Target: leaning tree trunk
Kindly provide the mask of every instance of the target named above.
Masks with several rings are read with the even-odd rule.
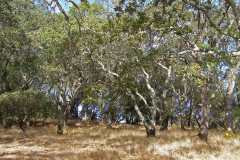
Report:
[[[198,134],[201,139],[205,141],[207,141],[208,135],[209,120],[209,116],[208,101],[208,86],[206,83],[203,87],[202,85],[201,92],[201,101],[202,99],[201,108],[201,125],[199,134]]]
[[[129,94],[133,102],[134,106],[135,109],[137,113],[140,118],[140,119],[143,123],[145,127],[147,134],[148,137],[154,137],[156,132],[155,128],[150,129],[149,126],[149,125],[145,118],[142,114],[138,106],[135,98],[133,94],[131,94],[130,90],[128,93],[128,96]]]
[[[225,116],[225,133],[224,137],[227,138],[235,137],[236,139],[236,135],[233,132],[233,99],[233,91],[235,87],[236,79],[239,70],[240,64],[240,62],[238,62],[236,66],[232,66],[234,67],[230,70],[230,74],[227,81],[226,88],[226,97]]]

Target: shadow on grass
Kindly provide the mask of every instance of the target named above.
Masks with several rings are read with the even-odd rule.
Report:
[[[0,160],[3,159],[82,159],[86,160],[95,159],[102,159],[106,160],[119,159],[163,159],[163,160],[171,158],[170,151],[175,159],[194,159],[196,155],[200,160],[202,155],[213,155],[218,158],[221,159],[225,148],[232,153],[240,151],[240,147],[233,148],[231,142],[221,141],[222,132],[215,132],[214,130],[210,130],[209,139],[209,143],[205,143],[201,141],[192,142],[190,138],[198,133],[198,130],[190,130],[182,131],[178,128],[169,128],[169,131],[165,132],[160,132],[158,129],[155,137],[148,138],[145,130],[143,126],[119,124],[113,125],[111,130],[106,128],[106,123],[97,123],[91,122],[70,120],[68,123],[68,130],[64,135],[60,136],[56,135],[57,127],[56,123],[49,123],[49,125],[40,127],[32,127],[25,133],[16,127],[11,130],[5,131],[1,130],[0,145],[1,143],[0,156]],[[169,146],[170,149],[165,148]],[[209,157],[204,159],[210,159]]]

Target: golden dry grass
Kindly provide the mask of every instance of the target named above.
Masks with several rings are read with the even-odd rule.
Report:
[[[237,132],[238,138],[233,140],[224,140],[223,137],[224,133],[222,131],[212,130],[209,131],[209,135],[208,142],[203,142],[197,139],[191,140],[198,132],[198,130],[190,130],[182,131],[178,128],[169,128],[169,131],[165,132],[160,132],[158,127],[157,137],[147,138],[145,130],[143,126],[120,124],[113,125],[113,129],[106,129],[106,124],[99,122],[84,122],[72,120],[73,121],[69,121],[69,127],[63,131],[65,131],[64,135],[60,136],[56,134],[57,127],[56,122],[52,122],[45,126],[29,127],[25,134],[15,126],[11,129],[8,130],[0,129],[0,159],[30,159],[53,159],[60,160],[64,159],[79,160],[115,160],[119,159],[134,160],[148,160],[152,159],[156,160],[173,159],[203,159],[236,160],[240,158],[240,134]]]

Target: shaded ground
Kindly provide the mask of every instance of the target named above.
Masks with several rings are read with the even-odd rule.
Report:
[[[29,127],[25,133],[15,126],[7,130],[0,128],[0,160],[7,159],[11,160],[14,159],[54,159],[59,160],[63,159],[90,160],[96,160],[137,159],[141,160],[158,159],[215,159],[239,159],[240,155],[240,134],[237,132],[238,138],[234,140],[225,140],[222,138],[224,134],[223,131],[211,130],[209,132],[209,138],[207,143],[199,140],[192,140],[194,136],[198,134],[198,130],[191,130],[183,131],[177,128],[171,128],[166,132],[160,132],[158,126],[158,131],[155,138],[147,138],[145,130],[143,126],[119,124],[113,125],[113,129],[106,129],[106,124],[94,122],[84,122],[72,120],[73,121],[69,121],[69,127],[64,130],[64,135],[60,136],[56,134],[57,128],[56,122],[48,122],[46,126],[41,126],[40,123],[35,127]]]

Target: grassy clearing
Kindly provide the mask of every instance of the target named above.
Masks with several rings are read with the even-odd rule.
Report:
[[[0,159],[55,159],[57,160],[66,159],[103,160],[115,160],[119,159],[134,160],[167,159],[200,159],[220,159],[228,160],[233,159],[237,160],[240,156],[240,132],[237,133],[238,139],[228,140],[223,139],[224,131],[210,130],[209,135],[208,142],[203,142],[197,139],[192,140],[193,137],[198,134],[198,130],[192,130],[188,129],[185,131],[175,127],[171,128],[171,126],[167,132],[159,132],[160,127],[159,127],[155,138],[147,138],[145,130],[143,126],[120,124],[113,125],[113,129],[106,129],[106,124],[101,122],[84,122],[72,120],[73,121],[69,121],[69,127],[65,131],[64,135],[60,136],[56,134],[57,127],[56,122],[50,122],[45,126],[29,127],[25,133],[15,126],[8,130],[0,129]]]

